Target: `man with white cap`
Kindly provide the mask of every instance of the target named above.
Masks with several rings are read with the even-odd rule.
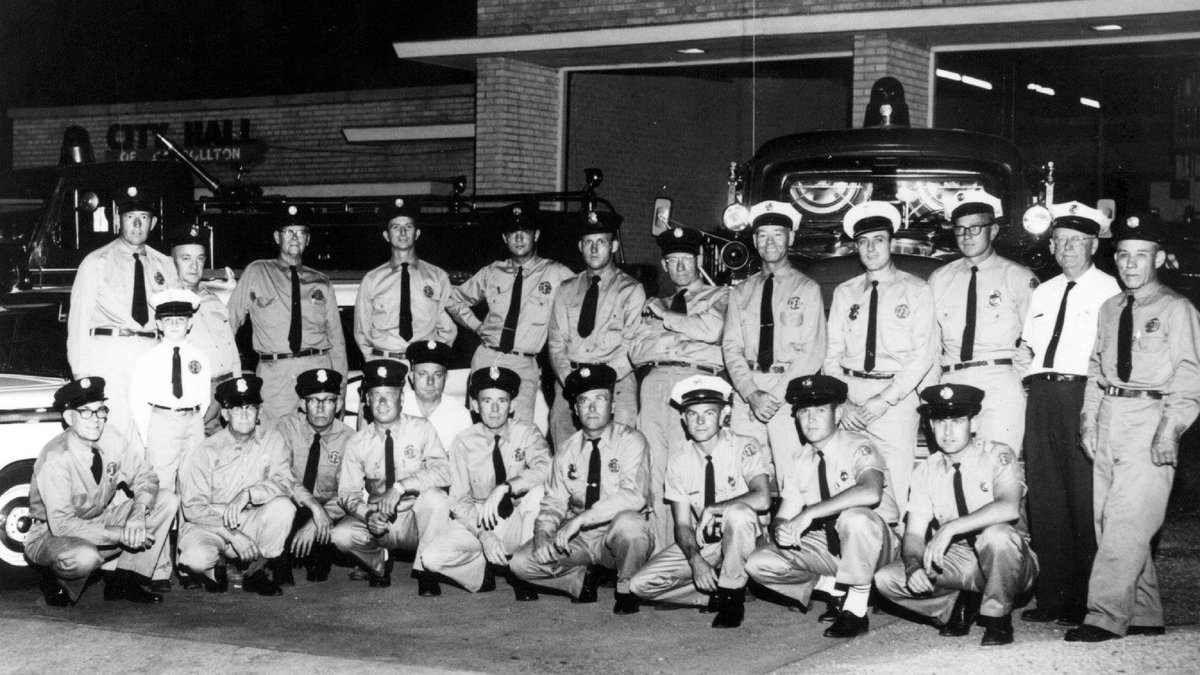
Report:
[[[1050,205],[1052,216],[1050,250],[1063,273],[1042,284],[1033,292],[1022,335],[1022,349],[1032,352],[1026,382],[1029,402],[1026,409],[1024,455],[1029,497],[1027,504],[1033,547],[1042,566],[1035,587],[1036,607],[1022,611],[1021,620],[1077,625],[1086,613],[1087,584],[1096,550],[1095,520],[1093,514],[1093,468],[1091,460],[1080,450],[1079,423],[1087,380],[1088,361],[1095,343],[1099,310],[1104,301],[1121,291],[1116,280],[1093,265],[1099,235],[1108,233],[1110,221],[1101,211],[1076,202]]]
[[[740,626],[744,617],[745,588],[748,581],[744,563],[754,549],[759,532],[758,515],[770,507],[769,472],[766,455],[754,439],[734,434],[723,426],[730,412],[731,386],[716,376],[694,375],[674,385],[670,399],[685,421],[690,440],[667,460],[665,496],[674,511],[674,544],[656,554],[631,578],[630,591],[643,599],[713,608],[717,613],[711,625],[715,628],[732,628]]]
[[[1038,285],[1038,280],[1028,269],[997,254],[992,243],[1002,227],[996,220],[1003,216],[1003,206],[999,199],[979,188],[958,192],[947,200],[944,211],[963,257],[935,270],[929,277],[940,331],[940,369],[942,382],[967,384],[988,392],[978,419],[980,438],[1004,443],[1020,454],[1025,423],[1025,396],[1020,379],[1028,364],[1027,352],[1016,349],[1033,291]]]
[[[666,230],[656,238],[662,253],[662,266],[671,279],[675,291],[668,299],[654,298],[648,300],[643,311],[643,320],[636,342],[630,347],[630,357],[641,380],[638,428],[646,436],[650,451],[651,521],[659,551],[674,541],[670,507],[663,500],[664,477],[669,457],[682,450],[686,437],[678,415],[672,408],[671,394],[678,383],[699,374],[718,376],[724,371],[721,343],[729,291],[727,287],[706,285],[700,275],[702,236],[697,230],[675,227]]]
[[[778,462],[789,457],[797,445],[793,419],[783,404],[788,382],[804,374],[818,371],[825,357],[827,337],[823,302],[819,285],[792,265],[788,255],[801,216],[791,204],[766,200],[750,208],[751,228],[755,247],[762,262],[762,269],[731,290],[725,320],[722,350],[727,371],[736,393],[733,401],[730,431],[753,438],[769,452],[772,477],[785,469]]]
[[[823,372],[843,378],[849,388],[841,425],[866,434],[886,458],[900,512],[904,511],[916,449],[919,418],[917,388],[929,374],[939,350],[932,292],[925,281],[896,267],[891,258],[892,235],[902,220],[896,208],[890,202],[868,201],[850,208],[843,220],[843,230],[855,242],[865,273],[840,284],[835,290],[829,313],[829,344]]]

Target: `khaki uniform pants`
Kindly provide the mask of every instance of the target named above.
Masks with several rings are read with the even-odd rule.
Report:
[[[600,565],[617,571],[619,589],[625,585],[650,556],[653,545],[653,538],[648,521],[636,511],[622,511],[606,526],[600,526],[583,531],[570,540],[567,554],[560,554],[557,560],[545,565],[533,559],[533,541],[528,542],[511,558],[510,569],[517,577],[528,582],[567,593],[578,598],[588,565]]]

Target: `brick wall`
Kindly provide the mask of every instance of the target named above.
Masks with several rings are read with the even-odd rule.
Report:
[[[500,35],[602,28],[727,19],[754,16],[764,17],[898,9],[904,8],[1016,3],[1023,0],[732,0],[701,2],[690,0],[614,0],[603,3],[582,3],[577,0],[477,0],[477,29],[479,35]]]
[[[554,191],[558,189],[560,177],[560,141],[563,111],[561,104],[561,75],[557,70],[505,58],[481,58],[477,64],[475,110],[476,132],[476,192]]]
[[[929,77],[932,66],[928,47],[891,37],[887,33],[877,32],[855,36],[853,61],[854,67],[852,115],[852,125],[861,128],[872,86],[877,79],[886,76],[894,77],[902,83],[909,109],[911,127],[926,127],[929,108]]]
[[[235,130],[239,119],[249,119],[252,138],[266,143],[267,151],[262,163],[247,167],[246,180],[270,186],[334,183],[402,182],[443,178],[474,174],[474,140],[467,138],[364,145],[348,145],[342,134],[343,127],[470,123],[474,121],[474,90],[470,85],[236,99],[9,110],[9,117],[13,119],[13,166],[17,168],[57,163],[63,130],[74,123],[86,128],[98,160],[107,152],[106,135],[111,124],[169,123],[167,136],[182,143],[184,121],[234,119]],[[205,165],[220,181],[232,181],[235,169],[227,164],[214,163]]]

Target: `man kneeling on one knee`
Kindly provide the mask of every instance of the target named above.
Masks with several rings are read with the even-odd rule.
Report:
[[[822,374],[793,379],[787,387],[786,400],[792,406],[804,443],[778,477],[782,501],[771,527],[775,542],[756,549],[747,562],[747,570],[754,581],[806,606],[814,590],[821,590],[835,601],[818,620],[833,622],[823,635],[836,638],[854,637],[868,631],[867,607],[873,573],[894,559],[899,541],[892,527],[899,517],[885,459],[868,437],[839,427],[848,386],[840,380]]]
[[[876,586],[885,597],[912,611],[936,619],[944,636],[966,636],[974,619],[969,593],[983,593],[979,621],[985,628],[983,646],[1010,644],[1013,640],[1011,614],[1014,596],[1031,588],[1037,576],[1037,560],[1031,549],[1020,505],[1025,489],[1023,473],[1012,450],[1007,445],[973,439],[984,392],[971,386],[954,384],[929,387],[921,393],[923,413],[928,416],[939,451],[914,469],[901,559],[876,574]]]
[[[617,379],[615,371],[605,364],[584,365],[567,376],[563,390],[582,427],[558,449],[535,526],[534,537],[513,556],[509,568],[520,580],[569,593],[578,604],[597,601],[597,566],[617,569],[615,614],[629,614],[638,611],[638,600],[630,591],[630,578],[648,559],[654,543],[649,524],[641,512],[647,505],[649,466],[646,440],[638,430],[613,421],[613,389]]]
[[[671,503],[675,526],[675,544],[655,555],[631,580],[631,591],[640,598],[707,607],[718,612],[711,625],[716,628],[740,627],[743,619],[746,581],[745,561],[754,549],[759,530],[757,513],[770,507],[768,459],[756,440],[734,434],[721,425],[730,415],[731,386],[719,377],[696,375],[683,380],[674,387],[671,396],[673,405],[681,410],[690,441],[685,441],[681,451],[671,452],[666,469],[664,497]]]

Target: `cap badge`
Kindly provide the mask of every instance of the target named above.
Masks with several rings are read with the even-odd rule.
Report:
[[[584,368],[579,371],[581,376],[585,378],[587,378],[591,376],[591,374],[590,369],[586,368]]]
[[[494,366],[489,369],[489,377],[493,380],[498,380],[500,373],[497,367]]]
[[[942,388],[939,393],[941,398],[947,400],[951,399],[953,396],[953,391],[949,386]]]
[[[1077,211],[1078,204],[1074,203],[1072,203],[1069,207],[1068,212],[1074,215]]]
[[[298,208],[294,205],[289,205],[287,211],[290,216],[294,216],[298,214]]]
[[[188,236],[195,237],[199,236],[199,228],[197,225],[193,225],[190,229],[190,235]]]
[[[682,229],[677,227],[678,228],[674,228],[673,232],[673,236],[676,238],[682,238],[683,236],[683,231]]]
[[[805,388],[811,388],[812,386],[812,382],[811,378],[804,378],[801,382],[801,386]]]
[[[598,214],[594,211],[589,211],[587,216],[587,220],[589,224],[594,225],[599,222]]]
[[[91,389],[91,381],[89,378],[85,378],[80,381],[80,386],[84,389]]]
[[[381,365],[377,369],[377,376],[382,378],[387,376],[387,372],[388,370],[386,366]]]
[[[427,342],[426,347],[431,350],[435,349],[437,345],[436,341],[431,340]]]
[[[130,186],[126,191],[127,196],[131,198],[137,197],[138,193],[138,188]]]
[[[774,206],[772,202],[767,202],[764,206],[764,210],[768,212],[773,212],[774,208]]]
[[[248,391],[248,384],[245,379],[239,378],[236,383],[236,388],[239,393],[244,393]]]
[[[323,383],[327,382],[328,378],[327,373],[325,369],[319,369],[316,374],[316,378],[319,383]]]
[[[1127,219],[1126,224],[1128,228],[1135,229],[1140,226],[1140,220],[1138,216],[1132,216]]]
[[[401,198],[397,198],[394,202],[395,207],[400,208],[404,206],[404,200]]]
[[[523,212],[521,207],[517,206],[512,209],[512,215],[515,216],[521,216]]]
[[[965,201],[966,197],[966,193],[964,192],[959,192],[956,196],[958,201],[960,202]]]

